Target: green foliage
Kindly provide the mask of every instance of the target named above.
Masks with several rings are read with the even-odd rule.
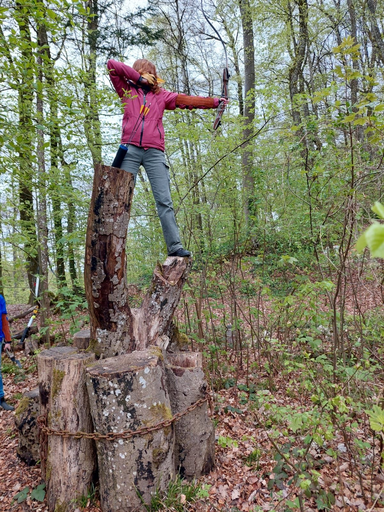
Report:
[[[384,258],[384,225],[377,222],[375,222],[361,235],[356,244],[356,249],[361,252],[367,247],[368,247],[373,257],[377,257]],[[384,206],[380,203],[376,201],[372,209],[377,215],[380,219],[384,219]]]
[[[225,449],[234,447],[237,448],[238,446],[238,442],[235,440],[229,437],[221,436],[220,435],[217,441],[217,442],[220,447]]]
[[[188,504],[192,504],[198,500],[208,498],[210,493],[208,493],[210,486],[196,481],[189,482],[182,480],[180,476],[178,476],[169,483],[167,491],[163,493],[156,491],[152,497],[150,505],[145,504],[142,499],[142,502],[144,507],[148,512],[153,512],[160,511],[165,509],[170,510],[174,510],[177,512],[183,512],[187,510]],[[138,492],[139,499],[141,499],[140,493]]]
[[[367,411],[370,421],[370,425],[372,429],[376,432],[383,434],[384,434],[384,410],[378,406],[374,405],[371,411]]]
[[[45,483],[43,483],[33,488],[30,493],[30,489],[28,486],[14,496],[13,500],[20,504],[24,502],[29,496],[31,500],[39,501],[37,502],[43,502],[45,497],[45,492],[46,494],[45,487],[46,487]]]
[[[90,505],[94,504],[96,497],[96,488],[95,486],[92,482],[91,485],[87,494],[85,495],[80,496],[74,500],[74,503],[82,508],[85,508]]]

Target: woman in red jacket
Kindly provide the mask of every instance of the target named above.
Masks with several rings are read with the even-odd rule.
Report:
[[[169,256],[189,257],[191,253],[182,247],[174,213],[170,190],[169,169],[165,161],[164,148],[164,128],[162,122],[164,110],[174,110],[178,108],[216,108],[222,100],[227,103],[227,99],[207,98],[185,95],[166,91],[158,85],[161,81],[157,75],[155,65],[146,59],[139,59],[131,67],[114,60],[109,60],[107,65],[112,83],[124,106],[121,142],[128,150],[120,167],[133,174],[136,179],[140,164],[144,167],[150,182],[162,228]]]

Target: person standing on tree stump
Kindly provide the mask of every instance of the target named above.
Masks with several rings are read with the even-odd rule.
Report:
[[[6,403],[4,396],[3,382],[2,378],[1,369],[1,354],[4,344],[4,348],[10,350],[11,348],[10,341],[11,343],[11,337],[9,325],[7,317],[6,304],[4,297],[0,293],[0,343],[1,347],[0,354],[0,407],[4,409],[4,410],[13,411],[14,407]]]
[[[120,150],[125,154],[123,161],[116,166],[133,174],[136,179],[140,164],[144,167],[150,182],[162,228],[169,256],[188,257],[192,254],[183,248],[176,222],[170,190],[170,183],[169,170],[165,160],[164,149],[164,128],[162,122],[164,110],[174,110],[178,108],[217,108],[220,102],[228,103],[228,99],[206,98],[195,96],[189,96],[164,90],[160,85],[163,81],[158,77],[155,65],[146,59],[138,59],[131,67],[115,60],[108,60],[107,65],[112,83],[124,106],[124,112],[122,124],[122,133]]]

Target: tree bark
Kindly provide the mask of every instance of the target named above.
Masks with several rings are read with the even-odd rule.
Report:
[[[39,387],[42,414],[46,417],[47,426],[56,430],[61,430],[89,432],[93,432],[88,396],[85,383],[85,366],[93,362],[95,358],[93,353],[78,352],[77,348],[65,347],[58,347],[41,352],[38,357]],[[47,440],[43,435],[41,439],[41,456],[42,470],[46,483],[48,507],[50,511],[59,510],[65,512],[72,510],[77,507],[73,499],[87,494],[92,481],[95,470],[95,452],[94,441],[86,438],[65,437],[54,435],[50,435]]]
[[[95,430],[100,433],[119,432],[126,430],[137,430],[145,426],[149,427],[172,417],[161,350],[151,348],[145,351],[139,351],[113,358],[103,359],[87,368],[87,384]],[[101,505],[103,510],[113,512],[125,512],[140,509],[142,505],[137,493],[140,494],[145,503],[150,503],[151,495],[157,490],[165,490],[168,483],[174,474],[174,428],[171,426],[126,440],[106,441],[97,441]]]

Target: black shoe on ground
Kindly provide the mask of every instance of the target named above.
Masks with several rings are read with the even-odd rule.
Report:
[[[192,254],[188,251],[182,248],[179,248],[178,250],[170,254],[169,255],[169,256],[176,257],[190,257],[191,255]]]
[[[14,407],[6,403],[4,399],[0,399],[0,407],[4,409],[5,410],[10,411],[14,411]]]

